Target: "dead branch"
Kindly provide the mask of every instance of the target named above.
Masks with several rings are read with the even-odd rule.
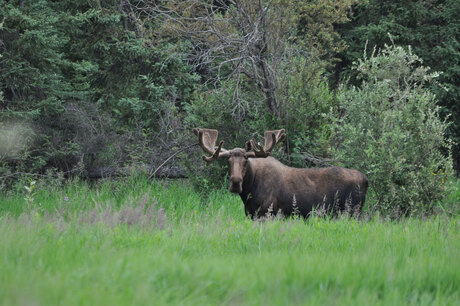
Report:
[[[131,6],[131,10],[140,16],[146,17],[162,25],[158,35],[173,35],[179,38],[190,41],[195,45],[192,53],[185,55],[196,71],[205,71],[208,80],[205,85],[213,84],[215,88],[224,81],[233,81],[234,87],[232,98],[234,107],[233,112],[235,116],[242,113],[237,110],[246,108],[247,103],[241,94],[243,81],[248,82],[253,82],[265,98],[267,107],[278,119],[281,114],[279,92],[279,80],[283,75],[281,62],[286,59],[288,26],[292,14],[288,4],[270,0],[217,0],[213,1],[199,0],[179,0],[152,1],[142,0],[140,1],[128,1]]]

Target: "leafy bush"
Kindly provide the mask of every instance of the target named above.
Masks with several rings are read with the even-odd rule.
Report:
[[[445,180],[451,172],[451,157],[446,153],[450,152],[450,143],[445,137],[447,123],[439,118],[439,108],[436,104],[436,97],[424,86],[434,82],[437,73],[429,73],[429,67],[423,67],[421,59],[410,50],[397,46],[391,45],[378,52],[374,51],[370,57],[365,57],[357,63],[356,68],[362,80],[361,87],[340,88],[337,96],[343,116],[336,122],[336,128],[340,141],[336,153],[346,166],[358,169],[367,175],[376,198],[372,208],[384,213],[399,211],[404,214],[424,213],[431,211],[441,198],[445,196]]]
[[[395,43],[401,45],[412,45],[415,53],[423,59],[424,63],[436,71],[442,72],[438,79],[448,91],[435,86],[430,87],[437,97],[441,118],[449,117],[450,123],[446,133],[454,142],[452,148],[452,154],[457,175],[460,175],[460,119],[460,57],[459,38],[460,20],[459,16],[460,6],[460,1],[408,1],[390,0],[386,1],[374,0],[362,1],[353,7],[353,17],[351,22],[337,25],[336,29],[349,47],[339,55],[341,61],[337,62],[336,69],[333,74],[335,77],[354,76],[351,72],[351,63],[361,57],[362,49],[367,41],[371,46],[376,45],[380,47],[394,39]],[[392,33],[391,38],[386,33]]]

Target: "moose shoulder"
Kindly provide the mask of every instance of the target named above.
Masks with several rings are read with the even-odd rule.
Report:
[[[274,158],[268,156],[273,147],[285,137],[284,130],[265,131],[265,143],[264,148],[257,144],[252,138],[245,149],[237,148],[226,150],[222,148],[223,142],[215,147],[218,134],[217,130],[195,128],[194,132],[198,136],[200,145],[206,153],[210,153],[210,157],[203,156],[204,160],[209,163],[218,158],[227,157],[229,162],[230,186],[230,191],[240,195],[244,204],[246,214],[255,217],[264,216],[270,209],[275,213],[279,211],[288,216],[295,212],[307,218],[314,208],[320,208],[333,213],[349,210],[355,213],[359,213],[364,203],[368,184],[366,176],[359,171],[338,167],[299,169],[286,166]]]

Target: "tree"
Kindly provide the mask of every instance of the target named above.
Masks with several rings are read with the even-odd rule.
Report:
[[[265,97],[267,109],[276,117],[280,119],[281,113],[279,90],[279,80],[283,62],[289,51],[288,38],[293,16],[290,1],[254,1],[240,0],[232,1],[220,0],[214,1],[189,0],[185,1],[162,1],[158,2],[142,1],[142,5],[137,4],[137,9],[140,14],[148,14],[164,25],[162,29],[168,35],[173,32],[176,37],[180,37],[193,42],[194,50],[190,57],[196,69],[209,79],[204,83],[217,85],[232,78],[234,87],[233,92],[233,100],[236,109],[244,107],[247,103],[242,92],[245,82],[253,82]]]
[[[0,90],[5,94],[0,106],[0,122],[6,126],[16,126],[23,123],[32,130],[34,135],[16,158],[1,165],[0,172],[43,174],[49,169],[82,174],[103,166],[121,166],[132,163],[157,163],[162,156],[169,153],[180,140],[172,136],[184,127],[177,116],[184,100],[188,100],[198,80],[181,57],[170,57],[171,52],[187,48],[186,44],[164,44],[138,30],[137,20],[133,19],[121,1],[6,1],[0,0],[0,16],[4,26],[0,30],[0,52],[3,56],[0,60]]]
[[[410,47],[406,49],[391,44],[379,52],[374,51],[371,55],[359,61],[356,66],[358,76],[362,81],[360,87],[340,88],[338,92],[338,101],[342,115],[336,124],[339,143],[336,150],[338,158],[344,161],[346,166],[358,169],[366,173],[375,196],[374,207],[370,207],[386,214],[397,211],[406,214],[431,212],[445,195],[446,181],[451,172],[451,157],[449,153],[445,157],[444,152],[450,152],[450,143],[445,137],[448,124],[441,119],[435,95],[426,88],[426,83],[433,82],[438,75],[434,73],[429,73],[430,69],[421,65],[421,59],[413,53]]]
[[[335,22],[342,22],[347,19],[346,12],[354,0],[343,1],[338,4],[334,1],[327,0],[315,1],[301,1],[297,2],[281,0],[218,0],[214,1],[198,0],[176,1],[135,1],[134,5],[139,15],[149,15],[165,26],[160,29],[166,34],[188,40],[193,43],[195,52],[189,55],[191,60],[195,65],[195,69],[207,78],[207,82],[217,86],[223,82],[232,79],[234,109],[242,108],[248,104],[242,93],[246,83],[253,83],[264,97],[267,110],[279,120],[282,116],[282,95],[280,86],[281,80],[286,74],[290,66],[291,59],[300,56],[307,57],[310,63],[316,61],[327,53],[327,48],[333,48],[331,55],[344,47],[331,25]]]
[[[339,82],[339,79],[349,78],[357,84],[356,71],[351,69],[352,63],[361,58],[364,45],[382,47],[393,39],[394,43],[401,45],[411,45],[415,53],[420,56],[424,64],[441,73],[437,81],[443,86],[429,85],[438,98],[438,103],[442,107],[440,111],[443,118],[447,118],[451,123],[448,129],[448,135],[454,142],[453,150],[454,162],[458,174],[460,163],[460,102],[460,43],[460,0],[449,1],[443,0],[430,1],[426,0],[422,1],[409,0],[405,1],[389,1],[371,0],[354,6],[352,22],[336,25],[336,28],[349,47],[339,55],[341,61],[337,63],[335,71],[335,82]],[[392,38],[388,37],[389,32]]]

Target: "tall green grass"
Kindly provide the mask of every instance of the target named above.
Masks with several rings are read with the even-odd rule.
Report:
[[[241,200],[224,190],[212,192],[204,196],[193,191],[186,183],[176,182],[171,184],[151,183],[144,179],[129,179],[122,182],[106,182],[91,188],[85,183],[75,183],[59,188],[40,186],[32,192],[33,202],[24,200],[24,195],[14,194],[2,197],[0,207],[0,304],[7,305],[69,305],[184,304],[188,305],[245,304],[284,305],[288,304],[403,305],[458,305],[460,301],[460,218],[443,214],[427,218],[411,218],[393,221],[374,216],[370,221],[343,218],[277,219],[254,221],[245,218]]]

